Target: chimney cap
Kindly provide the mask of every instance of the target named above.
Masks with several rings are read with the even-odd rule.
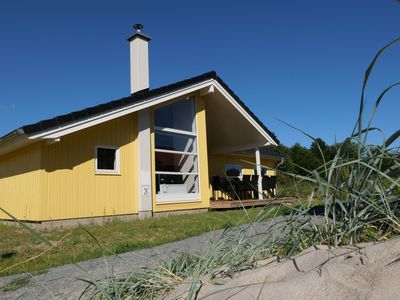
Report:
[[[142,33],[141,30],[145,27],[142,24],[138,23],[133,26],[136,31],[132,36],[127,39],[130,42],[135,39],[138,38],[140,38],[146,41],[150,41],[151,39],[150,37]]]
[[[136,31],[137,32],[141,32],[141,31],[144,27],[142,24],[138,23],[133,26]]]

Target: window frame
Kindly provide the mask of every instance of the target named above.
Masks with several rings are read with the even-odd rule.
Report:
[[[98,175],[120,175],[120,148],[115,146],[103,145],[96,145],[95,148],[95,174]],[[98,166],[98,149],[104,149],[115,150],[115,167],[113,170],[107,169],[99,169]]]
[[[193,105],[193,131],[189,131],[165,127],[156,126],[155,111],[154,112],[153,126],[154,134],[154,139],[156,139],[157,132],[166,133],[173,135],[184,136],[189,136],[195,139],[195,151],[191,152],[174,150],[159,149],[155,147],[155,142],[153,150],[155,155],[156,152],[160,152],[177,154],[195,156],[197,157],[196,161],[197,165],[197,172],[180,172],[158,171],[154,166],[154,178],[159,174],[176,175],[190,175],[197,176],[197,180],[196,180],[198,192],[196,193],[172,193],[160,194],[155,191],[156,198],[155,200],[157,204],[170,203],[197,202],[201,202],[201,191],[200,189],[201,185],[200,170],[198,133],[197,110],[196,104],[195,97],[191,97],[189,98],[181,99],[175,102],[182,101],[192,101]],[[174,103],[170,103],[166,105],[170,105]]]

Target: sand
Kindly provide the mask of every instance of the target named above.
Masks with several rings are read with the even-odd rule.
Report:
[[[201,287],[197,295],[199,299],[326,299],[400,299],[400,238],[372,244],[362,244],[354,246],[331,248],[324,246],[311,247],[290,260],[278,262],[276,258],[260,261],[256,269],[244,271],[238,274],[233,278],[224,278],[225,285],[212,285],[205,277],[201,279]],[[166,297],[166,299],[184,299],[188,284],[182,284]]]

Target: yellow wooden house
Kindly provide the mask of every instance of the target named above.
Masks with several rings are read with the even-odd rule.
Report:
[[[149,89],[148,54],[149,37],[141,32],[142,26],[135,25],[136,32],[129,38],[131,67],[131,95],[124,98],[22,127],[0,138],[0,207],[21,220],[39,222],[114,216],[148,216],[163,212],[209,209],[213,193],[209,179],[215,175],[224,176],[226,169],[233,166],[239,169],[241,174],[260,174],[265,166],[269,166],[267,173],[273,175],[277,157],[264,151],[269,147],[278,146],[278,140],[243,103],[215,72],[211,72],[156,89]],[[7,214],[0,212],[0,219],[11,219]]]

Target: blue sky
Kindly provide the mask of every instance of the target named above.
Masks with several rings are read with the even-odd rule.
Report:
[[[151,36],[150,53],[150,84],[153,88],[215,70],[277,136],[286,146],[298,142],[307,146],[311,143],[307,138],[272,118],[282,119],[330,143],[341,140],[350,133],[356,119],[364,71],[375,54],[381,47],[400,35],[400,4],[394,0],[276,1],[84,1],[65,1],[1,1],[0,6],[0,136],[23,125],[129,95],[129,46],[125,39],[133,32],[132,24],[139,22],[145,25],[143,32]],[[367,107],[371,107],[379,92],[388,85],[400,80],[400,43],[387,51],[378,63],[367,91]],[[377,114],[375,124],[389,134],[398,129],[400,88],[389,94]],[[371,141],[377,143],[382,140],[376,135]]]

